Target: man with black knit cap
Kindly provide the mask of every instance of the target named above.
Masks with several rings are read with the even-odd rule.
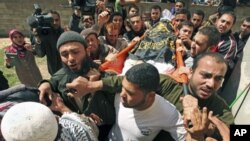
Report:
[[[99,79],[100,76],[104,76],[106,74],[100,74],[97,70],[97,65],[89,59],[86,49],[87,47],[86,41],[83,38],[79,33],[72,31],[67,31],[62,34],[59,38],[57,44],[57,48],[59,52],[63,65],[63,66],[59,71],[52,75],[51,79],[49,81],[45,80],[41,82],[40,87],[39,85],[40,94],[39,98],[42,103],[49,104],[45,102],[45,98],[47,95],[49,99],[52,100],[52,95],[55,93],[59,93],[63,100],[65,104],[71,111],[76,112],[80,114],[84,113],[86,115],[94,115],[97,119],[102,125],[113,124],[115,116],[114,113],[113,103],[110,103],[110,101],[113,101],[113,95],[109,94],[103,96],[99,94],[95,95],[85,96],[77,98],[71,98],[67,93],[74,93],[74,90],[68,89],[66,88],[66,84],[73,81],[76,78],[80,76],[84,77],[90,80],[94,80]],[[99,135],[102,135],[101,130]]]

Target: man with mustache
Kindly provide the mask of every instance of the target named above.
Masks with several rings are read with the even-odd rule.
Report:
[[[234,36],[237,42],[237,57],[242,58],[243,56],[243,50],[246,44],[248,39],[249,39],[250,33],[250,15],[249,17],[245,17],[241,22],[240,29],[240,31],[234,33]]]
[[[191,68],[192,67],[194,58],[200,54],[206,52],[208,52],[210,48],[214,47],[215,46],[219,43],[220,39],[220,34],[216,27],[212,26],[208,26],[200,28],[193,38],[191,44],[190,52],[190,56],[185,60],[185,66],[189,68]]]
[[[111,130],[109,134],[109,140],[122,140],[126,141],[131,140],[137,140],[150,141],[162,130],[170,132],[171,137],[178,141],[185,140],[186,131],[183,126],[183,121],[180,114],[176,108],[166,100],[160,96],[155,93],[159,85],[160,76],[158,71],[153,65],[146,63],[142,63],[132,67],[128,70],[123,78],[122,83],[122,90],[118,92],[115,96],[114,104],[116,112],[116,121]],[[79,95],[77,94],[73,97],[78,97]]]
[[[233,35],[231,30],[236,21],[236,16],[234,13],[234,12],[229,11],[221,14],[219,14],[219,16],[217,20],[216,21],[215,25],[218,30],[221,34],[221,39],[217,46],[211,49],[213,52],[217,52],[224,56],[224,58],[227,62],[229,67],[229,70],[233,69],[234,65],[234,60],[236,56],[237,50],[237,43]]]
[[[54,93],[58,93],[62,98],[64,103],[70,110],[79,114],[83,113],[88,116],[92,116],[97,117],[96,120],[97,124],[106,125],[108,126],[114,122],[114,116],[115,118],[113,104],[111,99],[115,96],[111,94],[101,94],[84,96],[72,98],[67,94],[70,92],[74,93],[74,89],[68,89],[65,84],[72,82],[76,78],[80,76],[89,79],[90,81],[99,79],[99,76],[103,76],[107,74],[102,73],[100,74],[97,70],[97,65],[88,57],[86,49],[87,48],[87,44],[83,37],[79,33],[72,31],[67,31],[62,34],[59,38],[57,44],[57,48],[59,52],[61,59],[63,63],[63,67],[50,78],[50,80],[44,80],[40,83],[39,88],[40,92],[39,97],[40,101],[45,104],[49,104],[45,100],[47,95],[49,100],[52,100]],[[102,130],[100,130],[100,134],[102,134]]]
[[[237,50],[237,43],[235,39],[231,30],[236,21],[236,16],[234,12],[231,11],[227,11],[223,13],[219,13],[218,19],[216,21],[215,25],[218,30],[221,34],[221,39],[217,46],[216,46],[212,48],[211,49],[212,52],[217,52],[222,55],[223,55],[225,60],[227,61],[228,69],[225,79],[224,84],[226,84],[228,80],[235,65]],[[223,89],[225,87],[222,87],[222,91]]]

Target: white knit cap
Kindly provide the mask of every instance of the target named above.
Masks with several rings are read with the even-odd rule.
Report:
[[[8,110],[4,116],[1,123],[1,130],[4,138],[8,141],[52,141],[56,138],[58,130],[58,124],[56,119],[54,115],[50,109],[44,105],[34,102],[24,102],[15,105]]]

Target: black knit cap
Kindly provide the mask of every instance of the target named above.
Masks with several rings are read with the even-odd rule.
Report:
[[[87,48],[87,44],[85,40],[79,33],[72,31],[67,31],[63,33],[62,33],[59,38],[57,42],[57,49],[59,50],[60,47],[64,44],[70,42],[78,42],[82,44],[85,48]]]

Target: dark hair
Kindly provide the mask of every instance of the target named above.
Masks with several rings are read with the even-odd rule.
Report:
[[[185,2],[182,0],[176,0],[175,4],[176,3],[179,2],[183,4],[183,7],[185,7]]]
[[[120,33],[120,30],[118,26],[116,26],[118,25],[112,22],[107,22],[109,23],[105,24],[103,31],[105,35],[108,34],[108,31],[113,30],[111,31],[118,30]]]
[[[250,17],[247,17],[243,18],[241,23],[245,22],[243,21],[250,22]]]
[[[208,37],[207,47],[208,46],[213,46],[218,44],[220,40],[221,36],[220,32],[218,30],[215,26],[211,25],[212,26],[206,26],[199,29],[198,32],[199,33]]]
[[[231,11],[232,12],[234,12],[234,8],[232,6],[224,5],[220,5],[222,6],[218,6],[217,12],[220,14]]]
[[[227,11],[223,13],[219,13],[218,19],[219,19],[224,15],[226,14],[232,16],[234,19],[233,24],[235,24],[236,20],[236,16],[234,12],[230,11]]]
[[[113,13],[112,13],[110,17],[109,22],[112,22],[114,17],[117,16],[123,17],[122,18],[124,21],[123,15],[119,12],[115,12]]]
[[[144,63],[136,65],[131,68],[126,72],[125,76],[127,80],[128,81],[139,86],[140,89],[145,92],[156,91],[159,85],[160,78],[158,70],[152,65],[147,63]]]
[[[178,11],[176,11],[175,15],[181,14],[185,14],[187,16],[187,20],[190,20],[191,16],[190,11],[184,8],[183,8]]]
[[[137,14],[133,14],[135,15],[132,15],[128,17],[129,21],[131,21],[131,18],[136,17],[140,17],[141,19],[142,21],[142,19],[141,15]]]
[[[48,13],[54,14],[58,16],[60,19],[60,15],[57,11],[53,10],[49,10]]]
[[[158,5],[154,5],[151,7],[151,11],[153,9],[159,9],[161,13],[162,10],[160,6]]]
[[[111,13],[114,13],[114,7],[111,5],[107,5],[106,8],[110,10],[107,10]],[[94,15],[93,14],[93,16],[94,16]]]
[[[94,15],[82,15],[81,17],[83,20],[84,16],[88,16],[92,17],[95,22],[95,18]]]
[[[204,19],[205,15],[204,11],[199,9],[197,10],[196,10],[192,13],[194,14],[198,14],[196,15],[202,16],[202,21]]]
[[[216,63],[221,64],[225,64],[226,67],[227,65],[227,63],[222,55],[218,53],[212,52],[207,52],[199,54],[197,57],[196,56],[193,62],[193,64],[192,68],[193,72],[195,71],[198,66],[198,65],[200,61],[201,60],[206,57],[208,56],[215,59]]]
[[[139,7],[138,6],[134,4],[130,4],[128,8],[128,12],[129,11],[133,8],[137,10],[139,13]]]
[[[178,30],[179,28],[179,30],[184,26],[193,27],[194,29],[194,26],[192,22],[188,21],[184,21],[180,23],[177,27]]]

